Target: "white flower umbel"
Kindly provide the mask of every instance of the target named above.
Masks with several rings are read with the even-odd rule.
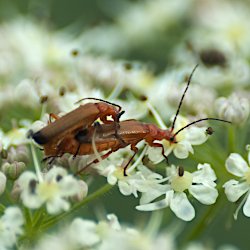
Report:
[[[138,210],[145,211],[151,211],[161,209],[169,206],[172,211],[182,220],[189,221],[193,219],[195,215],[195,211],[193,207],[189,201],[187,197],[186,190],[194,197],[203,204],[208,205],[215,203],[218,193],[215,182],[216,178],[215,174],[210,165],[205,163],[206,164],[198,164],[198,170],[192,173],[183,170],[183,168],[177,168],[173,165],[167,170],[168,178],[167,190],[165,194],[165,199],[151,203],[143,204],[142,200],[139,202],[142,204],[136,207]]]
[[[53,167],[44,177],[44,179],[39,181],[37,177],[34,173],[30,172],[25,172],[19,177],[18,182],[20,186],[21,190],[21,198],[25,206],[34,209],[39,208],[42,204],[46,203],[48,213],[53,214],[68,210],[71,207],[67,199],[68,198],[78,194],[79,190],[79,185],[78,180],[67,174],[66,170],[58,167]]]
[[[248,164],[242,157],[242,156],[236,153],[231,153],[229,157],[227,158],[226,163],[226,167],[227,171],[239,178],[239,180],[232,179],[226,182],[223,186],[225,189],[225,193],[229,201],[234,202],[236,202],[241,196],[245,194],[245,196],[236,211],[233,218],[237,219],[238,213],[241,207],[243,206],[243,212],[245,216],[250,217],[250,166],[249,168],[250,160],[250,152],[249,150],[248,157]]]
[[[17,239],[17,236],[21,235],[23,232],[22,227],[24,223],[24,219],[22,213],[20,209],[16,207],[9,207],[5,210],[4,214],[0,219],[0,249],[3,250],[12,248],[16,243]]]
[[[173,150],[174,155],[178,158],[180,159],[184,159],[188,157],[189,153],[194,153],[194,151],[192,145],[199,145],[203,143],[207,140],[208,136],[206,133],[206,127],[201,127],[191,126],[181,131],[178,135],[177,133],[176,139],[177,143],[171,143],[170,141],[166,140],[165,139],[158,143],[162,143],[164,147],[164,153],[167,157]],[[150,160],[154,162],[155,163],[157,163],[161,162],[164,158],[162,154],[161,148],[157,147],[149,147],[147,154],[148,154]],[[179,116],[178,117],[177,121],[176,119],[175,127],[172,133],[174,135],[177,131],[185,126],[189,123],[187,119],[183,117]]]

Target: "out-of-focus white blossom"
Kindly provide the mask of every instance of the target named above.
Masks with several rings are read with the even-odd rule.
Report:
[[[170,250],[174,250],[175,248],[172,235],[168,233],[162,233],[158,235],[145,233],[143,230],[137,230],[120,224],[117,218],[114,214],[108,214],[106,220],[101,221],[98,223],[89,220],[85,220],[78,218],[74,219],[70,226],[57,234],[51,235],[43,238],[38,245],[32,248],[36,250],[45,250],[52,246],[54,250],[82,249],[105,250],[116,250],[118,248],[122,250],[155,250],[159,249]]]
[[[62,211],[66,211],[70,208],[70,204],[67,200],[67,198],[72,197],[79,194],[79,185],[78,180],[67,174],[66,170],[58,167],[54,167],[45,175],[44,180],[39,182],[37,177],[34,173],[30,172],[25,172],[19,177],[18,181],[21,191],[21,198],[25,206],[30,208],[35,209],[39,208],[42,204],[46,203],[47,210],[49,214],[54,214],[58,213]]]
[[[16,207],[9,207],[5,209],[4,216],[0,217],[0,244],[1,250],[6,250],[11,249],[16,245],[17,241],[17,237],[23,234],[23,230],[22,227],[24,223],[24,219],[22,213],[20,209]]]
[[[230,97],[226,98],[222,97],[216,100],[215,107],[220,118],[226,120],[230,121],[234,124],[238,125],[242,124],[246,121],[249,116],[250,108],[250,103],[247,99],[236,94],[232,94]]]

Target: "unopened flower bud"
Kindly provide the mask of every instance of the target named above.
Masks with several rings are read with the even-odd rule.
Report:
[[[88,187],[86,183],[87,182],[82,181],[84,180],[79,180],[78,183],[79,187],[79,191],[78,191],[77,195],[73,196],[72,199],[73,201],[78,202],[83,200],[87,195],[88,191]]]
[[[2,149],[1,154],[1,158],[3,159],[7,159],[8,155],[8,151],[4,149]]]
[[[10,147],[9,151],[8,149],[8,154],[7,161],[11,163],[13,163],[15,161],[21,162],[28,163],[30,157],[29,156],[29,152],[28,148],[24,145],[20,145],[16,147]]]
[[[216,100],[215,105],[215,107],[220,118],[226,120],[230,121],[234,124],[238,124],[239,125],[245,122],[247,119],[249,115],[249,111],[250,109],[249,105],[249,101],[245,98],[235,94],[232,94],[230,97],[226,98],[222,97]]]
[[[13,163],[5,162],[2,166],[2,170],[9,179],[16,180],[20,175],[26,168],[26,167],[25,163],[21,162],[14,161]]]
[[[0,172],[0,195],[5,191],[6,183],[7,179],[3,172]]]
[[[15,181],[13,187],[11,191],[11,197],[14,201],[18,201],[20,196],[21,190],[20,186],[18,182],[19,181]]]

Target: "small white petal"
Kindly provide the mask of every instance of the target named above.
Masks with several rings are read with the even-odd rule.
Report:
[[[213,182],[217,179],[217,178],[214,171],[209,164],[205,163],[206,164],[198,164],[197,169],[199,170],[194,172],[193,173],[193,182],[196,183],[203,183],[208,181]]]
[[[149,147],[147,151],[147,153],[149,160],[156,164],[159,163],[164,160],[164,157],[163,157],[161,148],[153,147]]]
[[[27,191],[28,190],[23,190],[25,191],[22,191],[21,196],[20,196],[22,201],[25,206],[32,209],[36,209],[40,207],[43,203],[43,201],[40,196],[36,195],[38,194],[33,194]]]
[[[206,134],[206,128],[202,127],[190,127],[187,132],[186,135],[186,140],[187,140],[193,145],[199,145],[205,143],[208,138],[208,136]]]
[[[189,191],[197,200],[206,205],[214,204],[218,196],[218,193],[217,189],[214,188],[209,186],[201,185],[192,185],[189,189]]]
[[[133,190],[132,191],[131,184],[130,186],[127,182],[123,181],[119,181],[118,184],[119,189],[122,194],[127,196],[131,194],[132,194]]]
[[[170,186],[168,185],[158,185],[157,188],[153,188],[148,190],[148,192],[143,192],[142,195],[140,199],[140,204],[146,204],[154,200],[167,192],[170,188]]]
[[[180,159],[184,159],[188,157],[189,153],[189,152],[193,153],[193,149],[190,143],[186,141],[182,141],[177,143],[173,150],[175,156]]]
[[[238,181],[234,180],[230,180],[223,185],[223,186],[225,189],[225,193],[229,201],[234,202],[238,200],[242,195],[248,191],[250,187],[249,186],[246,182],[240,183]]]
[[[109,174],[107,177],[107,182],[111,185],[115,185],[117,182],[117,176],[116,178],[113,174]]]
[[[247,215],[245,216],[250,217],[250,196],[249,193],[246,201],[243,207],[243,211],[244,215]]]
[[[48,213],[51,214],[56,214],[62,211],[66,211],[69,210],[70,206],[69,202],[59,197],[57,197],[53,198],[54,199],[48,201],[46,205]]]
[[[58,176],[63,177],[67,175],[67,171],[64,169],[60,167],[54,167],[50,170],[48,170],[50,171],[46,174],[45,179],[47,182],[57,181],[57,178],[60,177]]]
[[[60,189],[60,193],[61,193],[63,197],[67,197],[72,196],[78,193],[79,185],[77,180],[73,178],[74,177],[69,175],[64,177],[63,178],[63,179],[58,182],[58,183]]]
[[[172,211],[176,214],[176,216],[185,221],[189,221],[193,219],[195,216],[195,211],[193,207],[187,198],[186,194],[182,192],[180,193],[175,193],[173,198],[170,203],[170,207]]]
[[[163,199],[165,200],[161,200],[153,203],[150,203],[142,205],[136,206],[136,209],[142,211],[152,211],[161,209],[169,206],[169,203],[167,199]]]
[[[34,173],[29,171],[24,171],[26,172],[22,173],[18,179],[18,183],[21,189],[25,189],[28,188],[29,185],[31,180],[33,180],[37,181],[37,177]]]
[[[227,171],[239,177],[243,177],[245,172],[246,172],[250,169],[249,168],[245,160],[239,154],[235,153],[231,153],[229,157],[228,157],[226,161],[226,165]]]

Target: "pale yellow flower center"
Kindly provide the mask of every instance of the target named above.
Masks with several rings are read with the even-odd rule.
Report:
[[[120,180],[124,179],[125,175],[124,177],[124,169],[122,167],[118,167],[113,173],[114,176],[119,180]]]
[[[37,190],[39,195],[45,200],[49,200],[54,197],[55,197],[59,190],[58,184],[53,182],[49,183],[47,182],[43,182],[38,185],[38,189]]]
[[[250,186],[250,168],[246,173],[245,171],[244,177],[248,185],[249,184]]]
[[[190,187],[192,184],[193,177],[192,174],[186,171],[184,171],[184,175],[182,176],[177,175],[173,177],[171,184],[172,189],[177,192],[182,192]]]

